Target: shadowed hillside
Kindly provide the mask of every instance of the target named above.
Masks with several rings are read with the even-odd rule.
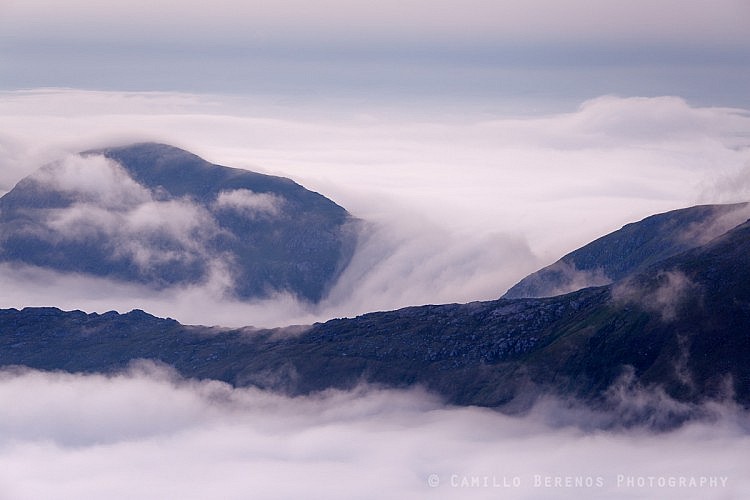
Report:
[[[506,299],[465,304],[433,305],[376,313],[303,327],[269,330],[244,329],[224,330],[182,325],[172,320],[159,319],[142,312],[93,314],[46,309],[5,310],[0,313],[0,364],[72,371],[117,371],[136,359],[151,359],[172,365],[186,377],[221,379],[239,386],[253,385],[299,395],[332,387],[348,389],[364,381],[397,388],[420,383],[455,404],[491,406],[516,411],[527,407],[541,394],[572,397],[594,407],[617,410],[623,424],[655,420],[657,426],[669,426],[691,415],[690,408],[710,400],[731,401],[750,406],[750,264],[750,221],[701,246],[656,263],[612,285],[584,289],[573,293],[544,299]],[[672,401],[668,415],[653,416],[657,409],[646,402],[623,409],[623,395],[641,392]]]
[[[344,209],[322,195],[308,190],[288,179],[215,165],[185,151],[166,145],[148,143],[86,152],[46,166],[20,182],[0,200],[0,260],[73,273],[81,273],[148,285],[156,288],[210,284],[219,292],[242,299],[266,297],[278,292],[287,292],[314,303],[321,299],[351,259],[356,241],[356,221]]]

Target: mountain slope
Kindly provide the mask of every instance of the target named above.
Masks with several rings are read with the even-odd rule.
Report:
[[[136,311],[123,315],[68,313],[53,309],[0,310],[0,366],[16,365],[73,371],[115,371],[136,359],[150,359],[173,365],[183,376],[220,379],[240,386],[251,385],[298,394],[330,388],[350,388],[364,381],[396,388],[419,383],[456,404],[492,406],[510,410],[528,407],[541,394],[575,398],[595,407],[613,409],[625,423],[648,421],[667,427],[690,415],[692,405],[719,399],[750,406],[750,265],[750,221],[705,244],[655,264],[615,284],[542,299],[502,299],[486,302],[415,307],[336,320],[305,327],[270,330],[237,329],[225,330],[185,326]],[[653,406],[642,402],[662,393],[673,401],[665,406],[658,396]],[[656,417],[657,405],[667,408],[667,414]],[[629,394],[636,403],[623,406]]]
[[[20,365],[39,369],[78,372],[115,372],[140,358],[172,365],[184,377],[219,379],[241,387],[251,385],[292,394],[303,394],[333,388],[351,388],[363,382],[390,387],[424,386],[454,404],[496,407],[508,411],[523,410],[545,395],[580,402],[614,416],[616,425],[647,424],[666,429],[707,410],[715,400],[750,406],[750,220],[705,243],[652,264],[612,284],[548,298],[503,299],[465,304],[430,305],[376,313],[301,327],[261,330],[250,328],[222,329],[182,325],[172,319],[159,319],[137,310],[126,314],[88,314],[48,308],[0,310],[0,366]]]
[[[503,298],[542,297],[553,296],[591,286],[600,286],[619,280],[652,264],[700,245],[730,229],[750,217],[750,205],[745,203],[726,205],[706,205],[677,210],[651,216],[637,222],[629,224],[619,230],[604,236],[564,256],[556,262],[526,277],[507,291]]]
[[[21,181],[0,200],[0,260],[141,283],[158,288],[211,283],[216,288],[241,299],[263,297],[278,292],[288,292],[310,301],[320,300],[351,258],[355,243],[355,220],[341,207],[321,195],[308,190],[290,180],[212,164],[188,152],[162,144],[147,143],[86,152],[45,167]]]

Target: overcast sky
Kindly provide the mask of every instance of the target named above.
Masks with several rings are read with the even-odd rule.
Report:
[[[217,0],[210,5],[196,0],[135,0],[125,3],[104,2],[92,0],[70,0],[63,4],[48,0],[6,0],[3,4],[4,32],[24,38],[91,40],[95,39],[121,43],[142,41],[169,42],[237,42],[266,41],[293,43],[298,40],[322,43],[350,39],[374,46],[389,41],[422,45],[434,41],[461,42],[478,44],[493,42],[543,44],[607,42],[612,44],[647,43],[666,43],[684,47],[702,45],[739,48],[748,42],[748,4],[742,0],[696,0],[688,3],[678,0],[569,0],[562,2],[551,0],[405,0],[385,0],[376,4],[346,0],[281,0],[274,2],[235,0]]]
[[[371,101],[406,101],[434,105],[447,99],[464,105],[480,103],[487,109],[521,108],[525,111],[574,103],[602,94],[653,96],[678,95],[698,104],[749,105],[746,90],[750,77],[750,4],[744,0],[610,0],[532,0],[423,0],[368,2],[337,0],[293,0],[272,2],[221,0],[216,2],[136,0],[132,2],[5,0],[0,6],[0,88],[10,89],[61,86],[102,90],[153,90],[281,94],[309,99],[342,96]]]

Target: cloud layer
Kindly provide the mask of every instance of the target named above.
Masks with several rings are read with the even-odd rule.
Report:
[[[696,107],[678,98],[597,98],[565,113],[510,116],[473,108],[455,116],[449,111],[386,110],[351,104],[302,107],[247,99],[156,93],[117,93],[49,90],[0,93],[0,186],[5,190],[43,164],[74,152],[115,144],[154,139],[190,149],[212,162],[290,177],[340,203],[369,225],[352,264],[321,307],[310,309],[284,295],[256,305],[217,300],[220,285],[175,288],[158,292],[141,287],[30,268],[0,266],[0,306],[50,305],[94,311],[141,309],[187,322],[232,325],[283,325],[414,304],[495,298],[521,277],[600,235],[652,213],[698,203],[750,200],[750,119],[746,110]],[[631,498],[635,497],[734,498],[749,490],[747,417],[730,408],[712,408],[720,418],[656,436],[642,429],[612,432],[597,430],[603,417],[559,401],[544,400],[526,418],[510,418],[485,409],[448,407],[421,390],[389,391],[370,388],[293,398],[211,382],[184,381],[159,368],[143,364],[128,373],[110,377],[5,370],[0,377],[0,400],[14,402],[0,407],[0,498],[247,498],[296,498],[312,494],[327,498],[513,498]],[[140,195],[110,171],[97,181],[71,166],[69,184],[93,199],[106,187],[109,202],[125,209]],[[228,193],[222,205],[267,214],[277,203],[248,193]],[[623,392],[623,410],[636,411],[644,404],[670,404],[656,396]],[[144,225],[160,220],[144,213]]]
[[[0,372],[1,399],[14,402],[0,408],[0,496],[13,499],[102,497],[113,498],[292,498],[306,496],[333,498],[498,498],[619,498],[679,496],[683,498],[736,498],[750,486],[746,452],[750,439],[745,422],[730,410],[714,425],[692,424],[671,433],[655,435],[645,431],[585,432],[560,422],[570,410],[548,401],[525,418],[508,417],[486,409],[446,407],[421,390],[393,391],[362,387],[350,392],[333,391],[307,397],[289,398],[252,389],[233,389],[221,383],[185,381],[160,368],[145,363],[124,374],[108,377],[22,371]],[[586,412],[577,409],[576,420],[585,422]]]
[[[462,115],[406,109],[399,111],[326,102],[309,107],[227,97],[153,93],[116,93],[49,90],[5,93],[0,96],[0,145],[7,154],[1,157],[0,186],[7,188],[46,162],[59,159],[71,152],[142,140],[157,140],[186,148],[216,163],[286,176],[329,197],[369,224],[355,259],[327,300],[317,308],[308,308],[286,296],[251,305],[215,300],[215,289],[174,289],[161,293],[72,276],[61,276],[28,269],[3,269],[2,306],[47,305],[94,310],[141,308],[191,323],[276,325],[299,323],[423,303],[495,299],[520,278],[597,237],[650,214],[700,203],[744,201],[750,198],[747,169],[750,164],[750,118],[745,110],[695,107],[678,98],[622,98],[607,96],[591,100],[567,113],[509,116],[469,109]],[[229,206],[259,209],[264,215],[278,207],[277,202],[244,193],[227,193],[222,201]],[[155,224],[157,220],[145,212],[141,222]]]

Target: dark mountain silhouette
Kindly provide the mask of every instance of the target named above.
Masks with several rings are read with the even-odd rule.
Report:
[[[312,302],[320,300],[351,258],[356,240],[355,221],[342,206],[287,179],[215,165],[181,149],[161,144],[147,143],[92,151],[47,166],[23,180],[0,199],[0,260],[64,271],[100,276],[157,287],[200,284],[214,281],[229,294],[241,299],[263,297],[278,292],[288,292]]]
[[[503,298],[548,297],[570,292],[587,287],[609,284],[661,260],[702,244],[730,229],[750,217],[750,206],[746,203],[725,205],[706,205],[676,210],[648,217],[638,222],[628,224],[619,230],[604,236],[564,256],[556,262],[526,277],[507,291]]]
[[[253,385],[297,395],[330,388],[350,388],[364,381],[396,388],[419,383],[456,404],[490,406],[512,411],[527,408],[538,396],[548,394],[584,402],[591,407],[613,410],[621,424],[644,423],[666,428],[695,415],[707,401],[729,401],[748,407],[750,401],[750,222],[746,222],[706,243],[660,261],[607,286],[593,287],[550,298],[504,299],[477,303],[421,306],[330,321],[305,327],[269,330],[241,329],[224,330],[182,325],[172,320],[157,319],[143,312],[92,314],[46,309],[5,310],[0,312],[0,365],[22,365],[42,369],[81,372],[107,372],[121,369],[134,359],[150,359],[174,366],[183,376],[224,380],[238,386]]]

